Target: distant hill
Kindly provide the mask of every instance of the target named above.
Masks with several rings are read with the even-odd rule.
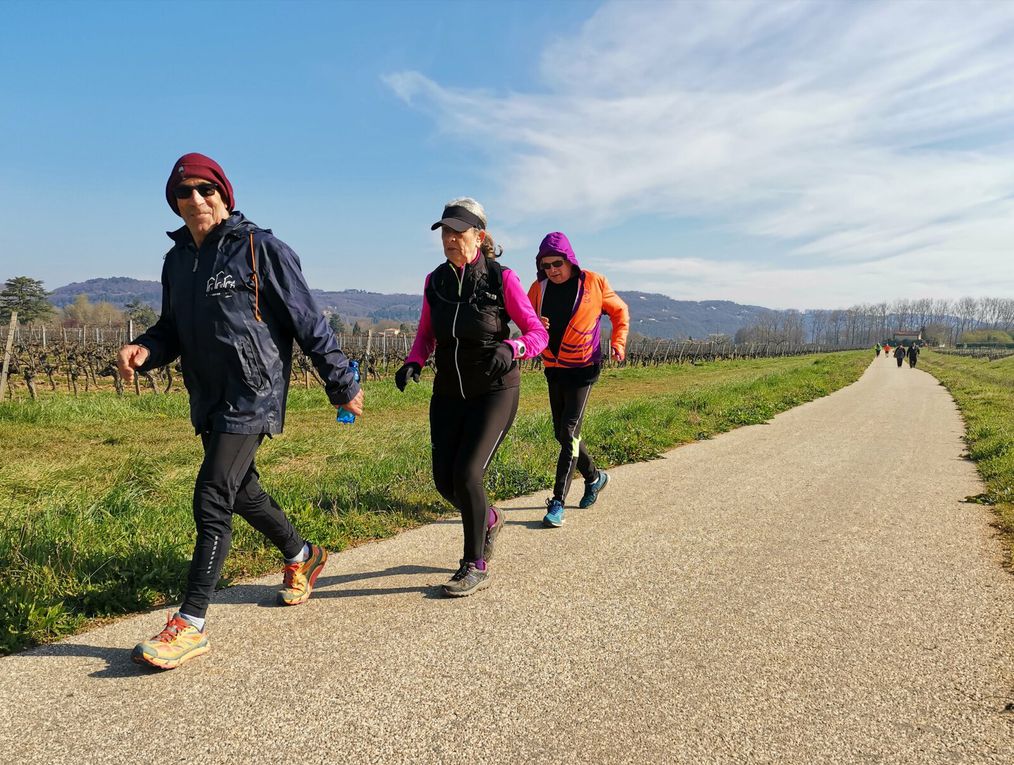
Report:
[[[392,294],[377,293],[352,289],[335,292],[313,289],[311,291],[321,308],[325,311],[338,313],[345,320],[369,319],[375,321],[386,319],[402,322],[418,322],[422,301],[422,295],[396,293]]]
[[[344,318],[354,320],[358,319],[412,321],[418,320],[422,296],[406,294],[385,294],[354,290],[335,291],[311,290],[323,310],[338,313]],[[93,279],[56,288],[50,294],[50,301],[59,308],[73,303],[79,294],[85,294],[91,302],[107,302],[121,309],[136,298],[152,306],[156,311],[160,310],[162,293],[160,282],[120,277]]]
[[[771,313],[770,309],[726,301],[679,301],[660,294],[621,290],[618,294],[628,303],[631,311],[631,330],[647,336],[673,338],[705,338],[709,335],[720,333],[732,336],[739,328],[755,323],[758,317]],[[323,310],[340,314],[347,322],[362,319],[413,322],[418,320],[422,296],[410,294],[387,294],[352,289],[340,291],[311,290]],[[60,287],[52,291],[50,299],[59,308],[72,303],[78,294],[86,294],[91,302],[105,301],[121,308],[134,299],[139,299],[159,311],[161,301],[161,288],[158,282],[118,277],[93,279]]]
[[[631,316],[631,330],[650,337],[703,339],[712,334],[724,334],[733,336],[738,329],[753,324],[759,317],[772,313],[771,309],[727,301],[688,301],[676,300],[660,294],[631,291],[618,291],[619,296],[629,305]]]
[[[162,292],[160,282],[141,280],[123,277],[89,279],[84,282],[70,284],[57,288],[50,293],[49,299],[56,307],[63,307],[72,303],[79,294],[85,294],[92,303],[107,302],[121,309],[128,303],[136,299],[149,304],[157,311],[161,305]]]

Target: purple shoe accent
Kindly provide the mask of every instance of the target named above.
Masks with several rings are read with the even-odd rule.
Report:
[[[476,569],[480,571],[485,571],[487,566],[486,565],[486,561],[483,559],[479,559],[474,562]]]
[[[498,518],[499,512],[494,506],[490,506],[488,511],[487,522],[487,527],[492,528],[496,523]]]

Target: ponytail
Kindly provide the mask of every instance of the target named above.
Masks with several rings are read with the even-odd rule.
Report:
[[[480,251],[487,260],[492,260],[500,257],[503,253],[503,248],[496,243],[491,235],[486,231],[486,235],[480,245]]]

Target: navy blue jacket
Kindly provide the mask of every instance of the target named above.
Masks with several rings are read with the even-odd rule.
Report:
[[[169,234],[176,244],[165,257],[162,275],[162,312],[158,322],[133,341],[151,351],[140,371],[164,366],[180,356],[184,381],[190,396],[191,420],[198,433],[209,431],[246,434],[276,434],[282,432],[291,367],[292,345],[294,339],[315,365],[332,405],[348,403],[360,390],[331,328],[316,306],[303,277],[297,255],[268,230],[259,228],[237,211],[208,234],[199,250],[186,226]]]

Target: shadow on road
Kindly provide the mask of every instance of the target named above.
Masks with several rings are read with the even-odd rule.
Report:
[[[132,648],[112,647],[103,647],[80,644],[62,643],[40,647],[30,652],[37,656],[48,657],[61,657],[66,656],[96,658],[104,660],[108,666],[88,674],[90,677],[103,679],[133,677],[151,674],[160,671],[153,668],[147,668],[133,663],[130,658]]]
[[[528,521],[505,521],[505,525],[510,526],[519,526],[531,530],[542,529],[544,528],[542,520],[530,520]]]
[[[377,571],[357,572],[332,576],[321,576],[317,581],[312,595],[313,599],[402,594],[415,592],[422,593],[426,598],[439,597],[439,585],[429,585],[329,590],[327,588],[383,577],[425,574],[441,574],[447,576],[454,573],[454,569],[414,565],[400,565]],[[276,607],[276,587],[268,587],[256,585],[241,585],[227,589],[222,594],[229,593],[228,603],[254,603],[262,607]]]
[[[334,590],[319,592],[315,591],[313,597],[319,599],[338,598],[419,593],[426,599],[443,599],[439,584],[433,584],[411,587],[371,588],[344,590]]]

